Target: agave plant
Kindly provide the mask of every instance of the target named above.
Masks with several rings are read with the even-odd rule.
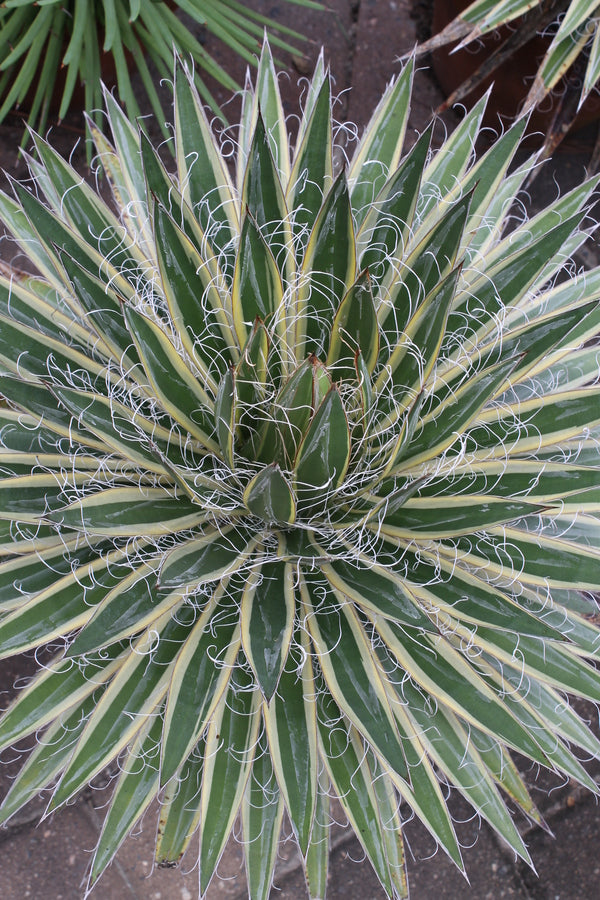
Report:
[[[530,858],[506,802],[541,822],[510,750],[598,790],[576,753],[600,755],[600,743],[566,700],[567,693],[600,701],[599,636],[591,593],[598,585],[600,390],[597,386],[600,268],[584,274],[565,264],[587,237],[584,208],[598,180],[590,180],[515,227],[513,201],[534,159],[507,173],[525,126],[520,120],[477,162],[471,158],[484,107],[482,100],[434,155],[429,130],[403,155],[413,65],[390,84],[348,162],[337,171],[330,80],[321,57],[308,90],[295,145],[290,146],[272,57],[263,50],[255,88],[244,92],[235,174],[230,172],[185,66],[175,72],[175,173],[168,173],[149,140],[106,95],[113,144],[91,125],[114,201],[114,211],[38,136],[30,163],[36,191],[14,183],[15,199],[1,195],[0,212],[35,274],[12,274],[0,283],[1,410],[1,656],[51,645],[54,654],[0,720],[1,747],[35,734],[38,742],[3,802],[2,822],[45,787],[52,789],[48,813],[63,805],[108,766],[117,780],[88,878],[92,887],[154,797],[161,802],[156,858],[159,864],[177,863],[199,828],[200,892],[204,893],[239,815],[250,898],[268,898],[284,813],[292,824],[313,898],[325,897],[330,798],[337,797],[389,897],[406,897],[402,820],[411,809],[459,867],[463,865],[444,786],[453,784],[521,858]]]
[[[265,27],[269,28],[272,43],[291,52],[298,51],[282,37],[287,35],[299,40],[300,35],[234,0],[66,0],[5,0],[0,11],[0,123],[13,107],[23,105],[28,114],[28,122],[40,130],[44,128],[52,102],[60,91],[59,119],[67,115],[77,84],[83,84],[85,109],[94,113],[96,122],[100,122],[102,61],[106,56],[114,63],[118,92],[132,118],[140,114],[130,79],[130,67],[139,71],[144,88],[161,125],[164,119],[159,98],[145,56],[155,65],[162,79],[172,75],[174,48],[194,61],[197,68],[196,84],[205,100],[218,112],[217,104],[199,74],[200,69],[232,91],[239,91],[239,84],[210,55],[175,13],[180,10],[208,30],[249,63],[255,63]],[[318,8],[321,4],[308,0],[290,0],[304,6]],[[61,69],[65,74],[60,86],[56,79]]]
[[[466,1],[464,11],[441,31],[419,46],[419,52],[425,52],[459,41],[457,49],[474,43],[483,36],[519,19],[518,26],[502,41],[497,49],[489,53],[476,72],[447,99],[445,106],[458,102],[536,35],[542,33],[550,35],[548,48],[525,98],[522,110],[524,114],[533,110],[558,86],[560,81],[576,62],[581,70],[570,89],[556,96],[556,122],[546,140],[549,153],[557,145],[573,122],[577,113],[600,79],[600,3],[594,0],[513,0],[494,2],[487,0],[475,0],[470,5]]]

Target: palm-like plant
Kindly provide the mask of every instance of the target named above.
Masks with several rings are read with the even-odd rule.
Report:
[[[418,48],[419,54],[459,41],[457,49],[472,44],[483,36],[522,17],[517,26],[494,51],[489,52],[477,71],[448,98],[445,107],[459,101],[537,34],[553,32],[548,48],[525,98],[522,109],[523,115],[533,110],[552,92],[575,62],[579,62],[581,70],[570,89],[556,98],[556,123],[545,140],[549,153],[557,145],[573,122],[577,113],[600,79],[600,3],[595,0],[497,0],[474,0],[459,16]]]
[[[336,794],[389,896],[406,896],[400,801],[415,812],[458,866],[463,862],[440,780],[454,785],[523,859],[529,855],[504,801],[506,794],[534,820],[541,819],[509,754],[510,749],[597,790],[572,748],[598,755],[600,743],[564,698],[567,692],[600,701],[599,630],[589,619],[600,569],[598,443],[600,432],[597,337],[600,330],[600,270],[576,273],[564,264],[588,236],[581,222],[596,180],[585,183],[506,235],[516,194],[534,161],[507,172],[525,126],[519,121],[475,164],[471,156],[484,106],[481,101],[433,156],[428,130],[403,157],[413,65],[390,84],[350,160],[336,173],[329,79],[321,57],[308,91],[295,148],[290,148],[271,55],[264,49],[255,90],[247,88],[237,140],[237,173],[231,176],[190,77],[181,66],[175,76],[175,174],[169,174],[148,140],[106,96],[112,144],[92,125],[99,157],[114,195],[116,215],[40,137],[31,164],[37,195],[15,183],[16,199],[0,196],[1,215],[38,274],[1,278],[0,390],[9,404],[0,410],[1,648],[4,657],[51,643],[56,655],[20,694],[0,723],[1,747],[32,734],[42,735],[1,807],[3,822],[44,787],[54,786],[48,811],[61,807],[104,768],[118,761],[120,771],[89,877],[93,885],[135,822],[158,794],[162,804],[156,854],[159,863],[176,862],[200,828],[200,890],[205,891],[237,817],[241,816],[250,897],[269,895],[282,817],[287,812],[305,864],[310,897],[325,897],[329,797]]]
[[[302,38],[296,32],[275,22],[236,0],[45,0],[5,0],[0,11],[0,123],[14,106],[24,105],[29,124],[43,131],[50,107],[58,91],[62,92],[58,114],[61,119],[68,113],[77,84],[84,85],[84,107],[99,123],[102,104],[102,58],[106,55],[114,64],[118,92],[132,118],[140,115],[129,74],[132,65],[140,73],[144,88],[162,127],[163,117],[160,101],[147,60],[155,65],[162,79],[170,77],[173,66],[173,46],[183,56],[193,59],[196,67],[196,84],[206,102],[218,113],[218,106],[200,75],[201,70],[234,92],[241,88],[234,78],[218,64],[177,16],[179,10],[208,30],[249,63],[255,63],[266,26],[269,30],[272,43],[291,52],[298,52],[283,37]],[[290,0],[304,6],[318,8],[321,4],[308,0]],[[65,80],[58,87],[57,78],[61,69]]]

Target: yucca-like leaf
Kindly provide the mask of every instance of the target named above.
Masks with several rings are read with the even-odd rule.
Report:
[[[183,57],[193,59],[197,69],[196,84],[204,99],[218,115],[219,109],[200,71],[215,79],[231,91],[240,90],[240,85],[209,53],[177,15],[183,12],[250,64],[255,64],[265,28],[269,30],[272,43],[283,50],[298,52],[291,41],[301,40],[303,36],[234,0],[38,0],[7,0],[0,10],[0,122],[12,108],[23,108],[30,124],[43,132],[51,106],[59,101],[58,114],[62,119],[71,106],[77,87],[84,88],[83,106],[100,124],[102,61],[107,58],[106,73],[113,71],[119,95],[133,118],[139,113],[130,75],[132,67],[138,71],[148,98],[160,123],[164,127],[160,100],[148,66],[150,60],[164,79],[171,73],[174,46]],[[317,10],[322,4],[313,0],[289,0]]]
[[[600,4],[595,0],[503,0],[497,3],[486,0],[474,0],[470,4],[465,2],[463,11],[441,31],[419,46],[418,53],[424,53],[457,41],[458,50],[476,42],[480,37],[520,19],[517,27],[505,37],[497,48],[492,47],[485,60],[473,74],[455,90],[445,105],[457,102],[463,98],[537,34],[551,35],[545,54],[524,100],[522,113],[530,112],[553,90],[577,60],[581,71],[565,91],[555,98],[557,125],[553,124],[545,139],[546,152],[551,152],[574,121],[577,112],[597,85],[600,77]],[[570,96],[574,91],[575,105]]]
[[[428,156],[429,131],[404,155],[401,146],[410,95],[412,65],[387,90],[344,173],[335,174],[329,79],[321,58],[307,97],[296,146],[289,146],[270,51],[264,47],[256,92],[246,89],[235,188],[189,73],[181,66],[175,76],[175,175],[169,173],[148,141],[107,97],[114,144],[95,131],[115,196],[112,210],[38,139],[32,169],[40,196],[16,186],[17,201],[0,196],[5,224],[40,274],[0,276],[0,473],[0,649],[4,656],[60,639],[65,647],[0,720],[1,746],[38,732],[41,744],[12,787],[0,816],[8,818],[42,788],[54,787],[50,808],[61,806],[117,756],[122,768],[89,876],[94,885],[127,833],[157,795],[162,803],[156,860],[175,864],[200,829],[200,887],[204,893],[239,816],[251,900],[269,896],[281,820],[286,813],[303,856],[311,898],[325,896],[330,796],[336,793],[389,897],[407,896],[400,804],[407,804],[459,867],[460,847],[438,778],[453,784],[523,860],[530,858],[502,797],[507,794],[532,820],[541,821],[508,750],[594,787],[576,753],[599,754],[599,741],[566,702],[568,693],[600,701],[600,639],[592,596],[600,577],[599,391],[597,386],[600,270],[573,273],[564,263],[586,237],[582,221],[595,181],[580,186],[529,221],[511,228],[510,203],[531,166],[507,174],[524,127],[519,123],[476,163],[470,158],[484,109],[481,102],[435,155]]]

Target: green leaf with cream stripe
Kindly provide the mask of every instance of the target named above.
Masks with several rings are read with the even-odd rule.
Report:
[[[398,277],[392,268],[392,284],[383,286],[390,292],[378,309],[380,323],[391,346],[398,344],[403,331],[424,301],[454,267],[461,242],[472,195],[468,194],[446,209],[427,234],[412,248],[410,243]],[[383,359],[382,366],[388,361]],[[388,328],[391,332],[388,338]]]
[[[12,783],[4,799],[0,813],[0,822],[3,824],[19,810],[22,806],[35,798],[54,781],[64,765],[64,757],[69,755],[77,742],[87,720],[97,703],[103,686],[96,686],[95,690],[77,705],[71,714],[65,713],[45,730],[42,741],[38,742],[27,758],[17,777]]]
[[[229,581],[223,579],[191,630],[181,649],[169,675],[169,686],[164,718],[161,765],[161,785],[167,784],[177,771],[203,733],[230,678],[231,668],[237,654],[240,642],[239,628],[234,614],[235,608],[229,595]]]
[[[401,387],[410,398],[416,388],[429,377],[437,360],[446,326],[447,317],[453,300],[460,269],[455,269],[438,284],[424,300],[412,316],[405,329],[401,339],[397,343],[375,385],[376,391],[380,391],[383,383],[391,378],[393,385]]]
[[[182,601],[181,593],[177,592],[164,596],[157,592],[157,576],[159,565],[159,558],[155,557],[142,565],[120,581],[104,598],[98,605],[83,631],[77,636],[69,648],[68,656],[87,656],[92,650],[126,639],[148,627],[162,616],[164,612],[177,606]]]
[[[411,791],[404,792],[408,802],[436,840],[450,857],[459,869],[464,869],[460,847],[453,823],[431,760],[425,752],[419,733],[413,726],[404,709],[403,704],[395,703],[393,707],[397,725],[402,736],[406,760],[409,767],[411,782]]]
[[[139,361],[123,318],[121,307],[124,299],[109,292],[103,280],[94,276],[81,265],[78,260],[70,256],[68,252],[63,251],[60,259],[68,278],[71,291],[77,295],[78,299],[86,313],[86,323],[93,326],[107,346],[107,356],[122,358],[125,366],[129,369]]]
[[[249,895],[253,900],[268,900],[271,889],[284,807],[283,801],[275,777],[272,762],[263,738],[258,743],[255,760],[242,804],[242,831],[245,847],[246,876],[248,881]],[[255,852],[258,845],[260,852]]]
[[[117,670],[122,659],[123,646],[113,646],[108,653],[92,655],[85,661],[74,662],[70,660],[56,659],[47,668],[37,675],[19,696],[18,700],[3,716],[0,722],[0,747],[5,748],[47,725],[58,709],[65,713],[92,694],[98,686],[109,681],[112,674]]]
[[[183,188],[183,195],[190,208],[198,210],[201,228],[205,233],[213,221],[217,221],[224,234],[221,243],[226,245],[237,228],[236,216],[238,211],[232,200],[232,187],[227,166],[213,139],[209,121],[204,108],[193,86],[190,74],[178,65],[175,76],[175,136],[177,152],[178,179]]]
[[[163,404],[166,412],[173,417],[174,421],[187,431],[207,449],[214,450],[216,445],[212,436],[211,412],[214,405],[189,367],[185,365],[173,344],[158,325],[131,308],[126,308],[124,315],[145,370],[151,390],[155,392]]]
[[[90,272],[106,274],[110,278],[113,272],[117,279],[116,286],[123,289],[123,293],[126,297],[128,293],[127,287],[131,273],[135,266],[134,261],[130,260],[124,271],[113,267],[111,262],[106,259],[97,245],[97,240],[88,231],[84,237],[68,227],[59,208],[54,213],[43,203],[20,184],[15,183],[14,187],[16,195],[23,211],[31,224],[26,227],[27,239],[39,245],[33,251],[36,263],[43,274],[51,284],[61,287],[61,253],[66,252],[85,266]]]
[[[26,535],[22,533],[22,543],[26,547],[20,548],[15,539],[12,545],[14,549],[9,559],[4,559],[0,564],[0,591],[2,595],[2,612],[18,607],[24,603],[24,598],[51,586],[58,576],[69,574],[73,570],[70,561],[65,558],[65,550],[71,553],[77,552],[80,564],[92,561],[97,557],[98,547],[83,547],[77,537],[66,546],[58,539],[42,545],[35,537],[27,539]],[[38,527],[34,526],[35,533]],[[22,552],[16,553],[19,548]]]
[[[54,386],[52,393],[46,386],[27,380],[9,376],[0,375],[0,389],[4,396],[10,396],[13,406],[21,411],[17,415],[13,414],[10,428],[4,428],[3,434],[21,434],[21,443],[18,448],[26,449],[25,440],[28,433],[30,450],[41,449],[38,442],[42,442],[42,447],[50,441],[52,448],[56,449],[58,436],[75,440],[70,413],[57,404],[58,390],[63,390]],[[104,444],[82,426],[77,429],[77,442],[101,451]],[[4,442],[7,447],[12,446],[9,438],[4,438]],[[22,415],[23,410],[28,414],[27,418]]]
[[[570,542],[559,538],[545,536],[542,530],[534,526],[532,531],[516,527],[490,530],[484,537],[472,539],[466,537],[457,540],[457,546],[464,554],[465,563],[478,567],[485,565],[492,574],[516,574],[524,584],[562,588],[576,584],[580,590],[594,590],[596,583],[594,577],[600,557],[600,549],[589,548],[584,544]]]
[[[35,522],[42,517],[50,514],[64,503],[69,489],[77,488],[89,481],[89,473],[77,472],[70,484],[66,477],[62,482],[58,473],[51,472],[48,474],[35,472],[34,474],[20,475],[0,479],[0,518],[25,522]]]
[[[58,523],[64,527],[98,536],[117,537],[133,537],[139,535],[158,536],[197,527],[207,519],[206,513],[186,498],[168,495],[160,488],[145,488],[113,487],[95,493],[47,515],[48,520]]]
[[[434,552],[423,550],[418,557],[407,547],[403,552],[404,556],[403,576],[407,579],[406,586],[415,598],[434,618],[439,613],[447,613],[461,622],[512,631],[516,633],[559,640],[561,632],[547,614],[548,610],[544,602],[535,598],[529,604],[525,598],[515,598],[508,592],[466,571],[457,569],[455,559],[449,555],[445,558]]]
[[[103,831],[95,851],[89,877],[90,885],[94,884],[105,867],[112,859],[119,845],[126,837],[149,806],[158,787],[161,727],[163,723],[159,714],[148,718],[148,724],[137,736],[120,768],[120,773],[111,804],[103,822]]]
[[[238,341],[241,346],[245,345],[249,332],[258,316],[262,320],[269,319],[281,306],[283,294],[283,285],[275,259],[250,212],[248,212],[243,220],[232,285],[232,313]]]
[[[106,766],[147,725],[148,717],[160,714],[168,686],[170,666],[176,654],[181,637],[188,631],[192,616],[189,611],[175,620],[168,613],[134,643],[134,650],[118,670],[87,723],[52,798],[49,809],[54,809],[68,801],[72,795]]]
[[[474,142],[479,131],[487,100],[485,94],[473,107],[448,137],[445,148],[446,152],[442,154],[435,154],[424,170],[421,202],[417,209],[421,219],[431,216],[431,211],[439,201],[440,196],[452,195],[457,180],[462,178],[472,157]]]
[[[521,696],[513,694],[509,703],[515,715],[526,728],[536,737],[536,741],[542,749],[549,763],[559,770],[564,772],[570,777],[578,781],[594,793],[598,794],[598,788],[596,783],[565,745],[562,740],[558,739],[555,731],[549,727],[543,717]],[[497,675],[496,684],[499,679]]]
[[[301,346],[304,335],[306,339],[305,356],[312,352],[320,355],[326,350],[330,328],[330,319],[356,278],[356,255],[353,218],[346,180],[341,174],[334,182],[321,207],[308,241],[300,274],[302,279],[299,301],[300,309],[309,308],[311,314],[299,317],[296,323],[296,343]]]
[[[184,542],[166,555],[159,579],[159,587],[163,590],[170,590],[188,585],[198,586],[210,582],[216,581],[236,571],[249,561],[256,547],[256,542],[249,531],[237,531],[233,529],[207,531],[205,536]]]
[[[275,692],[286,662],[292,638],[295,610],[294,575],[291,563],[265,562],[250,572],[242,595],[240,615],[242,643],[246,657],[255,675],[257,683],[266,700],[270,701]]]
[[[263,118],[258,114],[249,152],[248,162],[244,175],[241,194],[241,208],[251,215],[269,246],[272,247],[282,275],[287,275],[290,263],[291,233],[287,212],[285,199],[278,171],[269,148],[269,142]]]
[[[380,822],[372,774],[365,759],[363,742],[355,731],[348,729],[348,725],[337,715],[335,706],[330,703],[319,711],[320,735],[328,765],[328,772],[343,809],[385,889],[391,894],[392,880],[386,857],[383,833],[385,825]]]
[[[317,799],[310,842],[305,858],[307,886],[312,900],[317,900],[326,894],[329,860],[330,785],[325,772],[319,773]]]
[[[215,375],[211,371],[216,362],[219,371],[220,354],[224,344],[232,345],[231,327],[221,307],[217,284],[222,276],[210,250],[208,262],[195,245],[161,204],[155,203],[153,225],[157,248],[157,259],[164,291],[174,328],[190,356],[201,370],[203,383],[209,388],[212,395],[216,392]],[[218,325],[217,333],[207,328],[207,319],[211,319],[211,313]],[[210,406],[210,396],[204,399]],[[208,243],[205,236],[202,243]]]
[[[70,414],[76,418],[79,433],[85,429],[94,436],[91,447],[110,447],[115,453],[148,470],[159,473],[164,470],[160,462],[159,452],[179,463],[182,459],[181,451],[177,452],[178,442],[175,435],[162,424],[158,424],[147,419],[140,413],[135,413],[127,406],[115,398],[84,391],[79,391],[66,387],[53,387],[52,392],[55,397]]]
[[[204,763],[205,740],[201,739],[190,754],[181,769],[179,778],[173,780],[162,792],[163,801],[157,836],[155,858],[158,865],[169,865],[179,861],[193,837],[200,814],[199,801]]]
[[[0,275],[0,309],[3,315],[27,325],[31,324],[32,316],[35,315],[37,326],[42,333],[60,340],[66,332],[72,334],[73,338],[85,344],[89,339],[89,329],[81,327],[68,305],[67,298],[58,296],[57,292],[43,282],[23,277],[14,280]]]
[[[0,622],[0,656],[4,658],[12,654],[43,645],[49,639],[65,635],[86,624],[92,616],[94,608],[117,583],[132,571],[125,553],[121,550],[98,556],[93,561],[78,567],[68,574],[54,579],[51,585],[36,593],[6,615]]]
[[[379,615],[389,617],[395,621],[413,625],[428,630],[433,630],[432,625],[404,578],[382,566],[370,564],[368,558],[363,558],[360,564],[348,562],[342,559],[322,564],[321,570],[326,576],[333,589],[356,603],[362,608]]]
[[[103,364],[95,359],[89,352],[95,337],[90,335],[90,346],[81,348],[74,347],[57,338],[46,335],[34,328],[19,324],[8,316],[0,315],[0,364],[3,372],[32,381],[43,382],[56,377],[60,373],[59,378],[66,379],[70,371],[79,371],[85,373],[93,384],[106,373]]]
[[[237,816],[251,770],[257,743],[260,723],[259,691],[253,690],[247,678],[240,686],[234,685],[219,704],[207,733],[202,784],[201,803],[198,807],[198,816],[206,823],[200,834],[200,886],[203,893],[211,880]],[[172,859],[175,854],[171,853],[167,858]],[[167,819],[165,831],[169,824]]]
[[[375,200],[370,206],[357,232],[357,246],[361,269],[368,269],[372,278],[379,283],[386,280],[386,276],[393,265],[395,253],[403,248],[408,238],[418,200],[422,174],[431,139],[431,125],[423,133],[410,151],[401,161],[396,170],[386,182]]]
[[[254,104],[264,121],[266,135],[272,156],[283,184],[289,180],[290,170],[290,164],[288,148],[287,127],[281,98],[277,86],[277,75],[273,59],[269,53],[261,53],[256,80],[256,86],[254,94]]]
[[[296,502],[291,488],[282,473],[278,465],[275,464],[258,472],[248,484],[244,493],[244,502],[249,511],[261,519],[270,522],[293,524],[296,513]]]
[[[469,444],[476,447],[479,454],[484,457],[487,450],[491,451],[488,456],[497,456],[508,451],[513,455],[536,451],[549,444],[557,444],[575,437],[580,431],[580,423],[583,417],[590,426],[600,422],[600,411],[598,407],[599,389],[593,385],[576,391],[557,392],[548,397],[536,398],[506,410],[492,408],[480,417],[479,422],[466,434]]]
[[[454,713],[438,704],[431,703],[430,698],[409,679],[404,679],[399,692],[407,705],[408,714],[421,734],[431,730],[430,753],[435,762],[472,805],[481,810],[482,814],[522,859],[530,863],[530,857],[521,836],[497,790],[492,778],[487,772],[475,747],[470,744],[467,732]]]
[[[376,364],[379,346],[379,338],[376,313],[369,273],[366,268],[345,295],[335,315],[327,357],[327,364],[334,367],[342,361],[349,358],[354,360],[355,354],[359,352],[370,376]]]
[[[365,638],[359,634],[355,616],[347,617],[343,609],[334,616],[319,614],[315,609],[313,598],[321,596],[317,585],[309,583],[303,593],[308,596],[306,610],[312,638],[320,656],[323,675],[330,691],[346,715],[353,721],[360,721],[362,734],[369,742],[383,762],[401,778],[409,782],[410,778],[404,757],[404,753],[382,678],[371,649]]]
[[[437,539],[470,533],[519,519],[526,516],[545,511],[545,507],[536,505],[530,502],[516,499],[507,500],[487,495],[471,495],[461,501],[460,507],[453,505],[450,509],[438,498],[421,498],[409,499],[398,509],[387,515],[384,528],[386,535],[403,539],[410,539],[414,534]]]
[[[496,695],[458,651],[440,637],[436,638],[421,636],[419,641],[415,640],[419,635],[406,627],[400,628],[387,622],[376,622],[376,630],[400,665],[419,684],[469,722],[473,722],[527,756],[543,764],[544,758],[535,741],[526,730],[521,727],[510,711],[503,707]]]
[[[103,256],[111,259],[111,263],[118,269],[133,269],[135,262],[141,262],[142,258],[139,249],[124,241],[119,221],[98,195],[73,168],[64,161],[48,142],[34,134],[35,150],[41,166],[42,175],[38,176],[38,183],[43,184],[46,177],[52,191],[57,193],[61,207],[63,221],[69,226],[85,241],[91,233],[97,236],[97,246]]]
[[[317,713],[314,693],[315,687],[310,659],[308,654],[300,672],[289,665],[281,674],[276,695],[271,699],[263,701],[263,713],[270,752],[276,777],[302,854],[307,854],[313,825],[317,800],[318,765],[317,742]]]
[[[412,441],[406,443],[401,449],[395,461],[397,467],[402,459],[402,468],[413,467],[422,462],[433,459],[453,445],[458,437],[477,417],[488,400],[504,382],[516,364],[513,360],[498,364],[483,372],[476,374],[451,397],[447,404],[442,404],[432,413],[421,419],[419,428]],[[444,417],[440,425],[440,416]]]
[[[400,162],[405,133],[407,127],[413,76],[413,64],[409,63],[403,70],[400,77],[388,86],[371,118],[368,126],[365,130],[360,144],[353,156],[348,172],[348,180],[351,187],[352,207],[359,222],[363,218],[386,181],[386,173],[395,170]]]
[[[312,419],[298,450],[294,465],[295,489],[300,503],[307,505],[316,500],[320,492],[337,488],[342,482],[348,469],[351,446],[351,440],[345,410],[338,391],[333,387],[327,394]]]
[[[392,781],[388,775],[382,770],[374,754],[370,753],[367,758],[372,780],[372,785],[376,798],[376,802],[382,827],[382,836],[390,877],[400,900],[408,900],[409,892],[406,868],[402,821],[400,815],[398,797]]]
[[[294,225],[301,238],[303,226],[312,229],[321,206],[324,192],[331,188],[333,167],[332,150],[332,122],[327,112],[331,103],[331,88],[329,75],[323,77],[318,92],[315,87],[314,106],[310,111],[307,102],[305,117],[302,122],[303,130],[298,137],[298,148],[294,156],[293,165],[288,184],[287,201],[289,206],[295,209]],[[310,87],[315,85],[314,79]]]

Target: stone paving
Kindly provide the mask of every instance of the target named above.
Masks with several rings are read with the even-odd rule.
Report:
[[[572,784],[558,783],[531,770],[527,777],[552,833],[522,825],[538,874],[517,862],[493,834],[458,802],[454,811],[464,851],[468,883],[416,822],[409,822],[406,827],[412,900],[499,900],[504,897],[525,900],[587,900],[596,896],[600,873],[598,841],[600,818],[595,799]],[[327,0],[328,12],[321,13],[294,8],[284,3],[255,0],[251,3],[309,36],[308,59],[294,58],[289,79],[283,78],[286,112],[295,110],[302,88],[295,81],[309,73],[323,43],[339,97],[338,118],[354,121],[359,128],[366,123],[388,80],[401,68],[397,58],[415,45],[415,26],[409,15],[409,0]],[[38,824],[45,801],[34,801],[0,833],[0,900],[77,900],[84,897],[86,871],[98,834],[110,790],[98,784],[67,808]],[[180,869],[152,869],[157,810],[152,807],[90,896],[95,900],[193,900],[199,896],[193,846]],[[385,897],[356,840],[341,825],[335,832],[332,844],[328,900],[378,900]],[[240,846],[232,839],[219,867],[219,876],[208,890],[207,900],[242,900],[246,895]],[[565,189],[584,175],[585,156],[572,151],[558,156],[534,188],[542,198],[555,195],[557,182]],[[303,900],[306,894],[302,875],[290,841],[283,847],[271,900]],[[416,76],[409,140],[424,128],[442,97],[428,73],[421,69]],[[8,694],[34,669],[32,660],[24,658],[5,662],[0,668],[0,689]],[[4,795],[17,768],[17,751],[3,754],[0,770],[0,796]],[[20,138],[19,125],[9,122],[0,129],[0,144],[15,148]],[[54,130],[53,141],[68,155],[78,128]],[[597,245],[585,249],[581,260],[591,264],[598,256]],[[439,136],[455,122],[451,112],[439,127]],[[81,149],[72,157],[83,170],[85,159]],[[19,162],[11,174],[22,177],[26,170]],[[0,245],[0,257],[10,258],[10,248]],[[220,103],[229,100],[224,91],[215,88]],[[231,60],[217,50],[216,56],[228,66]],[[227,105],[233,121],[235,103]]]

